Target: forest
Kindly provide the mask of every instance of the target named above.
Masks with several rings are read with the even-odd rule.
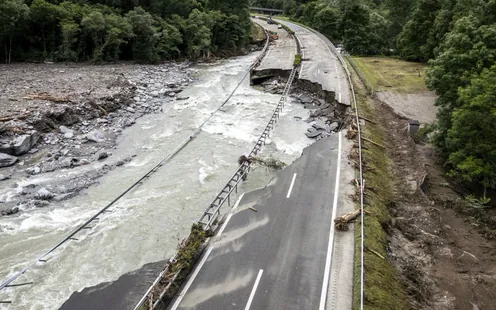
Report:
[[[0,54],[6,63],[17,61],[90,61],[95,62],[125,60],[132,60],[151,63],[180,57],[197,58],[213,54],[232,53],[249,44],[251,24],[247,0],[223,0],[89,0],[0,0]]]
[[[496,0],[330,0],[304,1],[298,0],[255,0],[252,4],[263,7],[284,9],[286,15],[297,21],[317,29],[336,43],[340,43],[351,55],[386,55],[408,60],[428,63],[426,85],[438,95],[436,103],[439,109],[437,124],[432,127],[434,144],[444,159],[446,169],[453,180],[480,194],[482,202],[488,202],[486,195],[487,189],[496,189]]]

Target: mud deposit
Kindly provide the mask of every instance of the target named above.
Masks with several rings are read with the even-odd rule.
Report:
[[[428,145],[417,145],[406,131],[407,120],[394,113],[391,107],[378,103],[379,120],[375,120],[388,128],[386,138],[388,155],[393,161],[393,171],[396,181],[395,204],[390,207],[392,219],[389,227],[390,239],[389,257],[401,273],[409,294],[413,297],[412,309],[449,309],[472,310],[494,309],[496,302],[494,291],[496,287],[496,258],[494,251],[496,244],[491,240],[486,239],[467,218],[456,213],[449,202],[460,199],[444,177],[444,172],[439,164],[432,148]],[[420,190],[419,186],[425,176],[425,182]]]

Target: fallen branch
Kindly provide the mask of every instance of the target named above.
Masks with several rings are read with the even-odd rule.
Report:
[[[361,138],[365,141],[369,142],[375,145],[384,149],[385,149],[387,148],[383,145],[373,141],[362,136]]]
[[[360,115],[358,116],[361,120],[362,119],[369,122],[373,124],[375,124],[377,123],[373,121]]]
[[[41,100],[45,100],[55,102],[65,103],[66,102],[71,102],[71,100],[67,97],[57,97],[50,95],[47,93],[38,93],[40,94],[27,95],[29,96],[22,97],[22,99],[33,100],[37,99]]]
[[[361,211],[360,209],[354,211],[341,216],[334,219],[335,226],[337,230],[347,231],[348,229],[348,223],[354,220],[360,215]],[[368,212],[364,210],[364,214],[368,214]]]
[[[1,116],[0,117],[0,122],[6,122],[8,121],[17,119],[22,120],[28,118],[30,114],[30,112],[25,112],[24,114],[16,116],[15,115]]]
[[[246,162],[250,163],[248,164],[257,163],[270,168],[277,170],[280,170],[286,166],[287,165],[283,162],[278,160],[271,157],[269,158],[263,159],[259,157],[248,157],[244,155],[241,155],[238,160],[238,164],[241,165]]]
[[[369,251],[376,255],[384,260],[386,258],[383,256],[379,253],[372,249],[368,248]]]

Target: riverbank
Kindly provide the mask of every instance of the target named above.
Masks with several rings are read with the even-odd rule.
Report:
[[[65,180],[61,183],[49,184],[45,187],[32,184],[28,187],[13,184],[9,186],[16,186],[16,194],[0,192],[0,209],[3,215],[12,215],[25,208],[47,206],[51,200],[59,201],[74,196],[81,189],[93,184],[97,178],[111,169],[130,161],[132,157],[122,158],[115,161],[112,157],[112,149],[117,138],[123,129],[134,124],[139,117],[152,113],[161,113],[164,104],[177,100],[187,99],[179,94],[193,81],[188,62],[155,65],[143,65],[121,64],[100,66],[51,64],[19,64],[0,67],[0,84],[4,85],[0,97],[0,155],[3,159],[0,170],[0,182],[6,184],[10,178],[19,179],[28,179],[33,176],[62,169],[69,173],[70,169],[99,161],[106,163],[99,169],[91,169],[68,184]]]

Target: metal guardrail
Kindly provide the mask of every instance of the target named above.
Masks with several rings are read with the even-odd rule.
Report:
[[[365,180],[363,177],[362,145],[361,129],[359,116],[359,112],[353,85],[351,78],[351,74],[348,67],[346,62],[343,58],[341,54],[329,39],[323,35],[317,32],[314,32],[317,34],[326,42],[340,61],[342,66],[345,70],[348,80],[352,96],[354,109],[355,109],[355,115],[357,127],[358,144],[359,154],[359,174],[360,196],[360,208],[361,212],[360,216],[361,220],[361,243],[360,247],[361,251],[360,272],[360,310],[363,310],[364,304],[364,275],[365,271],[364,266],[364,200]]]
[[[364,264],[364,200],[365,180],[363,176],[362,143],[361,130],[358,107],[350,72],[346,62],[339,51],[338,51],[334,45],[327,37],[311,28],[304,26],[321,38],[338,58],[346,73],[350,89],[352,95],[353,105],[355,112],[355,118],[357,126],[357,130],[359,154],[359,174],[360,196],[360,208],[361,212],[360,216],[361,220],[361,243],[360,248],[361,248],[360,271],[360,310],[363,310],[364,304],[364,271],[365,273]],[[353,63],[355,62],[350,62],[354,68]],[[370,90],[373,91],[373,86]]]

